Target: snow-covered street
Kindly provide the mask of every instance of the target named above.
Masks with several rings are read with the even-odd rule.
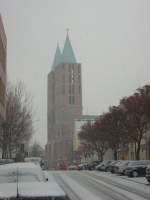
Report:
[[[92,171],[50,171],[49,174],[50,181],[51,181],[53,177],[64,190],[67,194],[71,200],[126,200],[150,200],[150,186],[145,179],[146,178],[129,178],[122,176],[117,176],[109,173]]]

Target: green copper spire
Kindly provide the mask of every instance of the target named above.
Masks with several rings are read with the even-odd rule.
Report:
[[[61,63],[62,63],[62,57],[61,52],[58,44],[56,50],[56,51],[53,63],[52,68],[53,69],[58,65]]]
[[[62,55],[62,62],[65,63],[77,63],[76,60],[72,47],[69,37],[68,32],[67,33],[66,40],[64,46],[63,52]]]

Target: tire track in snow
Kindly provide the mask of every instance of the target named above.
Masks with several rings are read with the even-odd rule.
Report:
[[[75,172],[68,175],[71,177],[81,184],[82,185],[88,187],[90,190],[91,188],[95,189],[96,192],[99,193],[99,197],[102,196],[104,197],[102,199],[120,200],[144,200],[146,199],[140,198],[139,197],[139,196],[133,194],[123,190],[115,187],[110,184],[106,184],[105,182],[101,181],[101,182],[94,179],[90,177],[89,177],[81,172]]]
[[[68,200],[81,200],[79,197],[71,188],[63,179],[58,173],[54,173],[53,175],[56,181],[65,192],[67,194]]]
[[[87,173],[83,172],[85,173],[81,175],[86,176],[89,178],[92,178],[94,180],[102,183],[102,182],[115,187],[125,191],[135,195],[139,198],[141,199],[145,199],[149,200],[150,198],[150,193],[148,193],[144,191],[133,188],[135,187],[130,187],[126,185],[120,184],[122,183],[117,183],[117,182],[112,180],[109,178],[100,176],[92,173],[86,172]]]
[[[82,185],[73,178],[73,179],[70,177],[68,173],[62,172],[64,173],[60,172],[58,172],[54,175],[56,179],[57,182],[58,180],[58,184],[62,184],[63,185],[60,185],[68,195],[71,200],[104,200],[104,198],[100,198],[102,197],[98,196],[91,192],[83,185]],[[107,200],[112,200],[112,197],[111,199],[109,198],[105,198]],[[61,183],[60,182],[61,179]],[[73,197],[72,195],[73,193]]]

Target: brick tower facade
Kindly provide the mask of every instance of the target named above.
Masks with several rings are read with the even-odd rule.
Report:
[[[68,34],[67,35],[62,54],[58,45],[56,51],[56,52],[51,72],[48,75],[48,87],[47,100],[48,104],[47,108],[48,132],[46,149],[46,153],[49,166],[56,166],[60,162],[64,161],[69,163],[72,159],[73,149],[73,137],[74,123],[74,119],[80,117],[82,114],[82,93],[81,68],[81,64],[76,62],[76,60],[70,41]]]

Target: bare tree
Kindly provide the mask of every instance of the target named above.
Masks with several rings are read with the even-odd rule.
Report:
[[[127,125],[126,127],[129,133],[130,141],[134,143],[135,145],[135,149],[136,159],[138,160],[140,159],[140,155],[141,143],[142,139],[145,134],[150,128],[150,86],[148,85],[145,86],[141,88],[139,88],[135,94],[121,100],[121,104],[123,104],[125,108],[126,112],[127,120],[126,118]]]
[[[21,82],[20,82],[15,85],[11,85],[7,88],[6,109],[6,119],[3,123],[2,125],[3,131],[0,137],[0,141],[2,148],[2,157],[5,158],[11,158],[12,156],[12,152],[18,153],[17,152],[17,150],[20,145],[20,144],[24,144],[28,143],[33,133],[33,119],[32,121],[33,116],[32,101],[31,95],[27,92],[23,83]]]
[[[100,120],[97,120],[94,124],[88,123],[83,126],[81,132],[80,131],[79,136],[82,141],[83,142],[88,145],[88,152],[87,149],[84,149],[85,153],[90,152],[91,155],[95,153],[96,153],[99,160],[103,160],[103,157],[108,148],[108,145],[106,132],[104,132],[102,125]]]
[[[30,148],[29,156],[34,157],[42,157],[40,158],[44,157],[44,150],[41,145],[37,142],[34,142],[34,143]]]

